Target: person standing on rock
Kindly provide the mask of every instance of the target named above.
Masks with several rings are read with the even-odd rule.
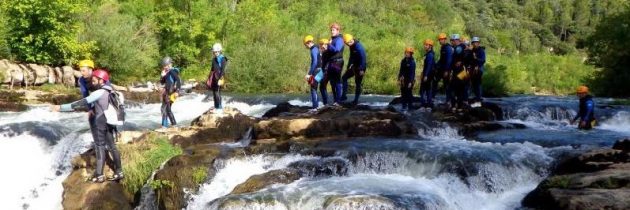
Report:
[[[484,67],[486,60],[485,48],[480,45],[480,37],[473,37],[472,39],[474,62],[473,68],[471,74],[472,91],[475,96],[473,100],[476,107],[481,106],[482,98],[482,78],[484,71]]]
[[[215,43],[212,48],[213,56],[211,70],[210,75],[209,73],[207,84],[209,88],[213,92],[214,110],[215,113],[222,113],[222,101],[220,91],[221,88],[224,84],[224,78],[226,67],[228,63],[228,59],[224,56],[222,51],[223,49],[221,43]]]
[[[321,66],[323,73],[323,77],[321,81],[320,82],[319,87],[323,105],[327,105],[328,103],[328,99],[327,88],[329,81],[329,76],[327,72],[328,70],[328,64],[330,61],[330,54],[327,50],[330,43],[331,42],[327,39],[320,39],[319,42],[319,49],[321,62]],[[334,89],[333,87],[333,95],[335,94]]]
[[[433,100],[432,102],[433,91],[432,78],[434,77],[435,63],[433,47],[434,43],[431,39],[426,39],[423,44],[426,53],[425,55],[422,74],[421,77],[420,95],[420,99],[422,104],[422,108],[427,109],[433,109]]]
[[[594,116],[595,103],[594,102],[592,96],[588,94],[589,91],[587,86],[579,86],[576,91],[579,98],[579,110],[576,116],[571,120],[571,124],[578,122],[578,129],[589,130],[593,128],[596,124],[596,120]]]
[[[454,46],[453,61],[451,76],[451,92],[455,95],[450,98],[450,106],[453,111],[461,111],[467,101],[465,86],[465,82],[467,79],[467,72],[465,71],[463,62],[464,60],[464,53],[466,46],[461,42],[459,34],[452,34],[451,37],[451,44]]]
[[[305,78],[310,87],[310,93],[312,105],[311,111],[316,111],[319,104],[317,90],[319,82],[323,77],[323,73],[321,67],[322,64],[319,49],[314,43],[314,38],[311,34],[304,37],[303,42],[304,46],[309,50],[310,54],[310,62],[309,69]]]
[[[161,108],[162,118],[162,129],[165,129],[169,127],[169,119],[173,127],[177,124],[172,110],[172,105],[176,99],[179,95],[179,91],[181,88],[181,81],[179,75],[179,69],[172,66],[172,59],[169,57],[164,57],[161,62],[162,71],[161,76],[160,83],[165,86],[161,90],[161,96],[162,104]]]
[[[341,100],[344,101],[348,98],[346,96],[348,89],[348,79],[355,76],[355,95],[352,104],[358,104],[359,98],[362,92],[362,82],[367,66],[367,61],[366,52],[362,44],[351,35],[349,34],[344,34],[343,37],[344,42],[350,49],[350,53],[348,65],[347,69],[342,78],[343,82],[343,90]]]
[[[60,111],[65,112],[73,111],[80,108],[85,108],[89,106],[93,106],[93,114],[90,115],[89,120],[90,127],[94,127],[91,130],[94,143],[94,148],[96,159],[96,169],[90,181],[97,183],[105,182],[105,177],[103,171],[106,158],[111,155],[113,159],[113,166],[114,175],[106,180],[116,181],[124,178],[122,168],[120,154],[115,145],[113,133],[115,127],[107,123],[105,112],[108,108],[110,104],[110,94],[113,88],[106,83],[110,80],[109,75],[105,70],[96,70],[92,73],[91,80],[91,85],[95,90],[85,98],[68,104],[50,106],[51,111],[56,112]]]
[[[338,105],[341,101],[342,88],[341,75],[344,64],[343,54],[344,48],[344,43],[343,38],[341,34],[341,27],[339,23],[334,23],[330,25],[331,37],[331,41],[326,51],[330,56],[327,67],[327,72],[332,89],[332,92],[334,96],[334,104]]]
[[[442,86],[445,91],[447,96],[446,101],[448,104],[452,95],[450,91],[450,72],[452,67],[453,48],[447,40],[447,35],[444,33],[440,33],[438,36],[438,40],[441,45],[440,52],[440,57],[437,63],[437,71],[434,76],[434,80],[432,84],[432,91],[433,89],[432,97],[434,98],[438,91],[438,84],[441,79],[443,84]]]
[[[404,53],[405,57],[401,61],[398,77],[399,82],[401,91],[402,106],[402,110],[405,111],[408,109],[412,108],[413,96],[412,92],[413,86],[415,82],[415,76],[416,64],[415,60],[413,56],[415,50],[411,47],[406,47]]]

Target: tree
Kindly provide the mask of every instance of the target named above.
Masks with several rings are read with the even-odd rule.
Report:
[[[630,69],[628,68],[630,65],[630,50],[630,7],[625,5],[625,11],[603,18],[599,25],[596,27],[595,31],[588,39],[587,44],[591,62],[602,69],[597,75],[593,83],[597,88],[597,92],[607,95],[614,96],[630,96]]]
[[[81,4],[70,0],[52,0],[48,1],[34,0],[8,0],[3,3],[8,18],[9,36],[8,42],[12,52],[16,55],[17,59],[28,62],[33,62],[45,64],[56,64],[71,63],[74,58],[85,56],[89,56],[89,50],[92,43],[83,43],[79,42],[76,36],[80,26],[78,19],[79,13],[85,9]]]

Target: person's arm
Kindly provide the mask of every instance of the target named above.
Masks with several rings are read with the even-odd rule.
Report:
[[[311,49],[310,52],[311,62],[310,67],[308,73],[308,75],[313,75],[317,67],[318,60],[317,57],[319,53],[317,50],[313,49]]]
[[[434,63],[434,58],[432,53],[427,55],[425,60],[423,72],[423,77],[428,77],[433,69],[435,64]]]
[[[342,39],[340,38],[334,38],[328,48],[328,51],[332,53],[333,54],[340,52],[343,48],[344,44]]]
[[[443,60],[445,61],[444,64],[445,66],[443,68],[448,71],[452,65],[453,55],[453,47],[447,46],[446,51],[445,59]]]
[[[481,49],[479,50],[476,59],[477,57],[477,66],[481,67],[482,66],[485,64],[486,60],[485,50],[483,48],[479,48]]]
[[[584,115],[580,117],[582,122],[587,122],[587,123],[591,121],[593,119],[590,119],[591,113],[593,112],[594,108],[594,102],[591,100],[587,100],[586,103],[586,111]]]
[[[226,70],[227,64],[228,66],[228,61],[227,57],[223,56],[222,58],[221,71],[219,77],[220,80],[224,75]]]
[[[404,67],[405,62],[405,58],[404,57],[401,61],[399,71],[398,78],[399,80],[405,77],[407,75],[404,75],[404,71],[405,65]]]
[[[367,65],[367,57],[365,49],[362,45],[358,45],[358,50],[360,58],[359,65],[359,70],[362,71],[366,71]]]
[[[416,64],[415,60],[412,58],[411,60],[409,76],[410,76],[409,78],[412,84],[415,80],[415,76]]]
[[[68,112],[83,108],[87,108],[88,104],[91,104],[98,100],[106,91],[107,90],[101,89],[100,89],[93,92],[87,97],[71,103],[60,105],[60,107],[59,111],[66,112]]]

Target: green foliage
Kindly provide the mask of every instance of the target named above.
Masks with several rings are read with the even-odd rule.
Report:
[[[589,39],[587,43],[591,62],[597,66],[603,69],[597,73],[596,78],[592,81],[595,86],[594,90],[598,93],[614,96],[630,96],[630,82],[630,71],[627,70],[630,65],[630,54],[628,49],[630,49],[630,6],[625,6],[625,11],[604,18],[601,24],[596,27],[595,31]]]
[[[76,39],[76,35],[80,28],[78,17],[82,9],[82,5],[70,0],[53,0],[49,1],[31,0],[8,0],[3,2],[3,8],[7,15],[8,19],[7,23],[9,30],[8,42],[11,50],[19,60],[47,64],[56,64],[71,63],[74,58],[85,56],[89,56],[89,50],[93,44],[80,42]]]
[[[9,42],[8,44],[9,31],[7,27],[0,27],[0,58],[10,58],[11,54],[10,47]],[[8,24],[8,17],[7,17],[4,9],[2,8],[4,7],[3,3],[0,3],[0,26],[7,26]]]
[[[193,179],[194,183],[203,183],[207,178],[207,168],[203,167],[197,167],[193,169]]]
[[[97,67],[106,67],[112,71],[113,80],[119,83],[123,83],[137,81],[152,76],[157,72],[157,61],[159,57],[158,42],[153,32],[155,27],[150,19],[139,19],[131,14],[124,14],[120,12],[120,4],[113,2],[106,2],[87,13],[83,16],[84,30],[80,35],[81,40],[91,43],[95,43],[95,47],[93,50],[93,57],[97,64]]]
[[[0,29],[0,57],[14,57],[19,61],[60,64],[86,58],[93,58],[99,66],[109,67],[114,73],[112,77],[120,83],[141,80],[156,80],[158,58],[168,55],[173,58],[183,78],[204,81],[208,75],[212,56],[210,49],[215,42],[223,43],[225,55],[231,60],[227,69],[227,90],[236,92],[269,93],[305,92],[309,89],[303,80],[309,61],[308,52],[300,42],[304,35],[311,34],[318,38],[330,38],[328,23],[341,22],[344,33],[351,33],[365,45],[368,57],[368,68],[364,83],[364,92],[394,94],[398,93],[396,77],[403,47],[411,46],[422,50],[421,41],[428,38],[434,39],[439,32],[458,33],[466,37],[480,36],[488,50],[488,65],[484,86],[493,94],[541,92],[561,94],[586,81],[595,69],[583,63],[583,47],[592,42],[586,40],[604,17],[619,13],[627,0],[594,1],[588,0],[565,0],[553,1],[541,0],[519,1],[495,0],[449,0],[445,1],[413,0],[387,1],[353,0],[344,1],[324,0],[314,2],[289,0],[242,0],[238,1],[200,0],[171,1],[167,0],[55,0],[49,1],[27,0],[9,0],[3,2],[0,11],[0,25],[4,19],[9,27]],[[601,51],[593,51],[590,55],[607,53],[611,50],[628,48],[597,48]],[[416,55],[419,72],[422,65],[422,52]],[[598,77],[603,79],[606,70]]]
[[[120,145],[120,150],[123,162],[123,170],[125,174],[125,179],[123,179],[122,184],[128,194],[134,195],[143,186],[153,171],[155,171],[164,162],[173,157],[182,153],[182,150],[178,147],[170,144],[167,138],[155,135],[151,135],[133,144]],[[152,187],[162,187],[169,186],[167,182],[151,183],[151,184]]]

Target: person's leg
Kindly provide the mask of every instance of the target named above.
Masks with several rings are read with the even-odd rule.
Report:
[[[114,167],[113,169],[115,173],[119,173],[122,172],[122,168],[120,154],[114,142],[113,132],[113,128],[112,126],[108,126],[108,130],[105,134],[105,142],[107,150],[111,156]]]
[[[105,141],[107,130],[106,125],[95,125],[95,130],[94,128],[95,133],[93,133],[94,143],[94,148],[96,159],[96,166],[95,171],[93,176],[94,178],[102,176],[104,167],[106,152],[106,145]]]
[[[408,108],[408,105],[407,100],[408,100],[406,84],[401,84],[400,88],[401,94],[401,105],[402,109],[404,109]]]
[[[327,84],[328,86],[328,74],[326,73],[325,72],[324,77],[321,81],[319,85],[319,89],[320,91],[323,104],[323,105],[327,105],[328,103]]]
[[[166,109],[167,111],[168,117],[170,120],[172,126],[173,126],[177,125],[174,115],[172,111],[172,103],[173,102],[169,101],[168,100]]]
[[[318,107],[318,103],[319,103],[318,99],[318,95],[317,90],[318,84],[316,83],[312,85],[311,86],[310,93],[312,104],[312,108],[315,109]]]
[[[167,100],[168,97],[163,94],[162,97],[162,104],[161,108],[162,120],[162,127],[168,127],[168,116],[167,107],[169,103]]]
[[[432,83],[432,93],[431,97],[432,99],[437,95],[438,89],[438,85],[440,81],[441,79],[442,81],[443,75],[442,77],[443,73],[440,71],[438,71],[434,76],[430,78],[430,79],[434,80],[430,83]]]
[[[361,96],[362,92],[362,81],[364,77],[365,76],[360,74],[360,69],[356,68],[353,70],[355,77],[355,94],[353,103],[358,104],[360,96]],[[365,74],[365,71],[364,72]]]
[[[341,101],[342,87],[340,75],[340,72],[336,72],[333,71],[329,72],[331,85],[331,86],[333,90],[332,90],[334,97],[334,102],[336,103],[340,103]]]
[[[347,100],[348,84],[349,77],[350,78],[354,76],[354,71],[351,69],[347,69],[345,73],[343,74],[342,79],[342,88],[343,86],[341,97],[341,101],[343,101]],[[356,78],[355,81],[356,83]]]

